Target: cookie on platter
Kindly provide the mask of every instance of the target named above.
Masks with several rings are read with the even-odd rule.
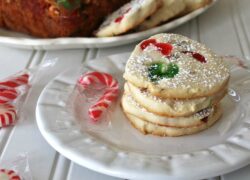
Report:
[[[184,0],[185,4],[186,4],[186,8],[185,13],[188,13],[200,8],[201,8],[211,3],[213,1],[211,0]]]
[[[109,16],[107,18],[95,33],[96,37],[107,37],[122,34],[134,28],[144,21],[145,19],[151,15],[161,6],[162,2],[162,0],[132,0],[131,2],[126,4],[116,11]]]
[[[152,15],[148,18],[141,24],[139,25],[138,30],[144,30],[149,29],[158,25],[166,21],[167,21],[181,13],[185,10],[186,6],[184,0],[163,0],[163,5]]]

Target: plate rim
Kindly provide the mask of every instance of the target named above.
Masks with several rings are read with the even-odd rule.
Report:
[[[125,169],[121,169],[121,167],[115,168],[112,171],[107,164],[98,162],[98,161],[90,158],[85,155],[80,158],[78,152],[75,151],[73,147],[69,148],[67,144],[65,145],[59,141],[57,136],[47,129],[41,117],[40,106],[44,104],[40,102],[42,101],[44,94],[51,85],[55,80],[66,72],[72,70],[72,68],[68,69],[51,80],[46,86],[39,97],[36,108],[36,121],[39,129],[43,136],[50,145],[60,153],[74,162],[89,169],[105,174],[121,178],[138,179],[145,179],[145,174],[141,174],[138,170]],[[190,174],[186,172],[179,177],[175,174],[169,173],[159,173],[151,174],[147,174],[147,179],[154,178],[161,179],[168,178],[177,179],[185,177],[186,178],[199,178],[199,179],[211,177],[211,169],[213,169],[213,176],[216,176],[233,171],[242,167],[250,163],[250,155],[241,157],[240,162],[239,160],[233,163],[228,159],[217,153],[221,151],[227,153],[229,153],[222,149],[226,149],[235,150],[237,143],[234,144],[232,140],[242,140],[242,137],[241,137],[235,133],[232,136],[225,139],[225,143],[217,144],[206,149],[197,151],[191,154],[189,153],[176,154],[176,155],[170,157],[174,158],[169,160],[167,156],[162,156],[165,161],[173,162],[172,160],[176,158],[182,158],[185,162],[185,159],[194,158],[202,156],[206,160],[215,161],[214,158],[220,158],[215,160],[223,164],[218,167],[212,168],[204,174],[199,174],[199,177],[195,174]],[[244,133],[250,134],[250,127],[242,127],[248,129]],[[239,147],[247,149],[249,155],[250,149],[240,145],[238,145]],[[140,153],[133,153],[126,155],[129,156],[137,155]],[[119,151],[115,153],[117,154],[117,158],[123,158],[119,156]],[[88,63],[99,60],[98,59],[93,60]],[[116,149],[111,151],[117,151]],[[146,158],[145,154],[143,157]]]
[[[64,48],[62,49],[85,48],[104,48],[111,47],[119,45],[123,45],[137,41],[152,35],[158,33],[170,30],[178,26],[183,24],[205,12],[206,11],[218,2],[218,0],[211,0],[213,1],[209,4],[192,12],[161,25],[145,31],[133,33],[125,35],[112,37],[97,38],[79,37],[70,37],[52,38],[48,38],[42,39],[44,38],[24,37],[12,37],[4,36],[0,35],[0,43],[8,46],[15,47],[23,49],[39,49],[48,50],[59,49]],[[13,32],[6,30],[2,30],[11,33],[23,34],[21,33]]]

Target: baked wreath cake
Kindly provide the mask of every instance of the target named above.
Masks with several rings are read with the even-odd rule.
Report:
[[[2,27],[13,30],[41,37],[87,36],[91,36],[93,31],[98,28],[103,19],[109,14],[118,8],[122,5],[128,2],[128,0],[0,0],[0,27]]]
[[[181,35],[171,34],[158,34],[138,44],[135,48],[127,62],[124,75],[126,81],[124,94],[121,102],[124,112],[131,123],[138,129],[146,134],[153,134],[161,136],[178,136],[195,133],[205,129],[211,126],[219,119],[222,114],[221,108],[219,104],[227,92],[229,77],[229,70],[223,63],[222,59],[204,45]]]

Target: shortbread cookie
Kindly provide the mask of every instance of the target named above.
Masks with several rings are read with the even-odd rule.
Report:
[[[213,1],[211,0],[184,0],[184,1],[186,4],[186,11],[185,9],[186,13],[187,13],[191,12],[195,10],[205,6],[211,3]]]
[[[132,29],[141,23],[148,17],[154,13],[159,7],[162,3],[162,0],[134,0],[119,9],[109,16],[107,18],[96,32],[95,35],[98,37],[105,37],[117,35],[124,33]]]
[[[129,83],[125,83],[125,89],[127,88],[126,86],[128,86],[130,92],[133,98],[143,107],[149,111],[156,114],[164,116],[172,117],[189,116],[201,110],[215,105],[218,104],[221,99],[226,95],[227,91],[226,89],[212,96],[199,98],[191,99],[179,99],[181,100],[175,99],[165,99],[158,97],[152,95],[146,91],[142,89],[140,89]]]
[[[141,119],[155,124],[164,126],[177,127],[181,128],[188,127],[196,126],[200,125],[204,123],[203,118],[207,117],[213,113],[213,109],[212,107],[204,109],[188,117],[169,117],[157,115],[152,113],[148,111],[136,102],[130,94],[125,93],[122,98],[121,102],[123,110],[126,114],[130,114]]]
[[[208,128],[214,124],[221,116],[222,115],[222,111],[220,107],[218,106],[219,107],[215,107],[215,111],[214,111],[213,115],[210,116],[204,119],[204,123],[200,125],[186,128],[180,128],[163,126],[157,125],[141,119],[137,117],[127,113],[125,113],[128,119],[134,127],[142,132],[142,133],[147,134],[151,134],[159,136],[179,136],[193,134],[199,132]]]
[[[195,41],[183,36],[174,34],[159,34],[154,36],[153,36],[137,45],[132,54],[127,62],[124,75],[124,78],[129,82],[140,88],[143,88],[153,95],[162,97],[163,98],[177,98],[181,99],[192,98],[205,97],[213,95],[226,88],[229,80],[229,70],[223,62],[222,58],[218,56],[209,49],[206,46]]]
[[[185,10],[186,5],[184,1],[185,0],[163,0],[163,5],[152,15],[148,18],[141,24],[139,25],[138,30],[144,30],[149,29],[158,25],[176,16]]]

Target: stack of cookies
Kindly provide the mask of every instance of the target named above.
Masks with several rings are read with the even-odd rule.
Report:
[[[131,55],[126,65],[124,76],[126,82],[124,86],[124,92],[121,103],[126,116],[133,126],[145,134],[152,134],[162,136],[178,136],[192,134],[206,129],[215,123],[222,116],[222,110],[220,106],[220,102],[227,92],[229,77],[229,70],[224,64],[221,58],[216,55],[209,49],[202,44],[183,36],[174,34],[160,34],[151,37],[137,45]]]

